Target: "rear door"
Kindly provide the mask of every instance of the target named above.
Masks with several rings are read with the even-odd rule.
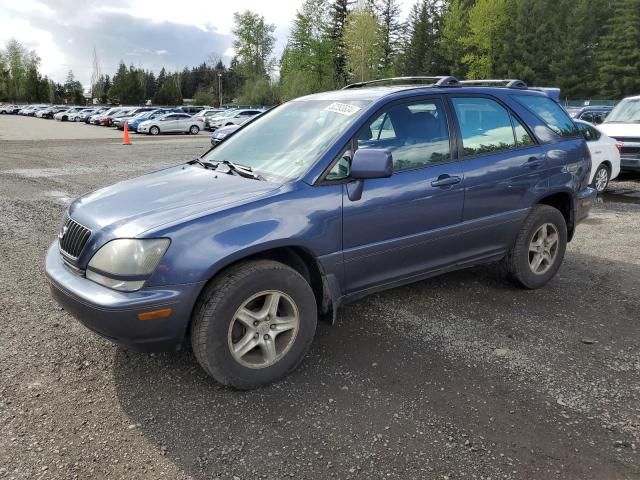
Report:
[[[523,219],[527,214],[537,185],[545,179],[545,171],[547,164],[546,147],[539,145],[519,117],[495,97],[480,95],[457,95],[450,98],[456,120],[460,142],[459,147],[465,179],[465,193],[463,225],[467,246],[465,253],[468,260],[486,260],[496,256],[501,256],[511,243]]]
[[[343,190],[343,241],[346,285],[349,292],[361,291],[406,280],[454,263],[462,246],[454,234],[462,219],[464,193],[462,173],[459,162],[453,161],[452,146],[449,136],[449,123],[446,104],[441,97],[431,96],[408,102],[395,103],[375,114],[353,141],[352,149],[385,148],[392,152],[395,171],[390,178],[365,180],[362,198],[355,200],[349,199],[346,184]],[[337,161],[330,174],[338,178],[348,170],[348,161]],[[351,157],[351,152],[347,151],[341,157]]]

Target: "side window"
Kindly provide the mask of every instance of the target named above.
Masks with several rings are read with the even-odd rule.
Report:
[[[590,126],[588,128],[594,140],[599,140],[601,136],[601,132],[595,128]]]
[[[431,99],[408,104],[400,104],[391,106],[375,118],[358,133],[356,139],[358,148],[376,148],[390,150],[393,156],[394,171],[401,171],[450,161],[449,135],[446,117],[442,102],[438,99]]]
[[[578,123],[576,124],[580,132],[586,141],[589,142],[595,140],[593,136],[592,130],[590,129],[588,125],[582,123]]]
[[[520,121],[511,114],[511,118],[514,130],[516,141],[518,147],[524,147],[529,146],[535,144],[528,132],[524,127]]]
[[[510,113],[496,101],[486,98],[459,97],[451,99],[460,125],[465,156],[470,156],[503,151],[515,148],[516,144]]]
[[[326,176],[325,179],[330,181],[333,180],[341,180],[349,177],[350,173],[350,168],[351,160],[353,152],[350,145],[339,155],[338,160]]]
[[[573,137],[581,135],[575,124],[564,110],[555,102],[546,96],[534,95],[513,95],[514,99],[539,118],[553,131],[557,134],[564,137]]]

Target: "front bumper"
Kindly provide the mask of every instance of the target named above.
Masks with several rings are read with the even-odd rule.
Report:
[[[575,215],[576,213],[575,223],[576,225],[588,217],[590,211],[594,203],[597,196],[597,191],[590,187],[588,187],[578,193],[576,200]]]
[[[75,273],[65,266],[56,241],[47,252],[45,263],[45,272],[54,298],[64,309],[92,331],[118,344],[127,346],[135,350],[150,351],[175,350],[182,345],[193,308],[204,283],[146,288],[136,292],[125,293],[106,288]],[[167,318],[143,321],[138,320],[138,313],[172,308],[172,314]]]

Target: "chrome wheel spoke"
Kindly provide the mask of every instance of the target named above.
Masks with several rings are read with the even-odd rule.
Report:
[[[550,235],[547,238],[546,244],[547,248],[552,248],[558,241],[558,234],[554,232]]]
[[[260,344],[260,348],[265,362],[272,363],[274,362],[277,356],[276,347],[275,342],[273,338],[269,337],[269,338],[263,340]]]
[[[237,343],[233,345],[233,350],[236,355],[240,357],[243,357],[257,346],[258,346],[258,340],[255,333],[250,331],[247,331],[243,338]]]
[[[236,314],[235,319],[242,323],[245,327],[252,329],[254,328],[254,323],[258,320],[255,313],[245,308],[241,308]]]
[[[275,322],[271,324],[271,329],[275,336],[281,333],[291,330],[296,329],[298,322],[297,318],[289,317],[278,317]]]
[[[272,293],[265,298],[265,304],[263,308],[265,308],[268,315],[272,318],[276,318],[279,304],[280,303],[281,295],[278,293]]]
[[[537,273],[543,260],[543,255],[538,253],[536,253],[533,258],[531,266],[532,266],[533,271]]]

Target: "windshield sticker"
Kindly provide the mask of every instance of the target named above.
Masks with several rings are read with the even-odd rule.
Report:
[[[361,110],[361,108],[353,105],[338,102],[334,102],[324,109],[327,111],[332,112],[348,116],[352,115]]]

